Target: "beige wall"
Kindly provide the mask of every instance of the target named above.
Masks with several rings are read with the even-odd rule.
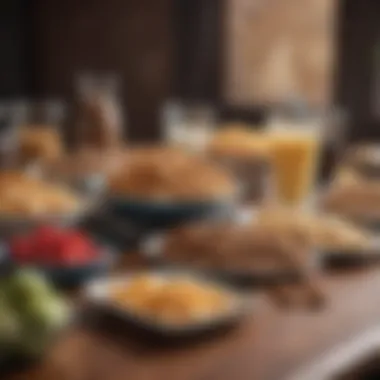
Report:
[[[334,55],[334,19],[337,0],[227,0],[228,6],[226,25],[227,31],[226,67],[224,90],[226,100],[235,104],[246,104],[272,102],[284,100],[292,93],[305,97],[309,102],[321,104],[329,102]]]

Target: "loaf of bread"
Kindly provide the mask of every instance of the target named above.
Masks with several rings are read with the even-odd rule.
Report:
[[[197,201],[229,198],[235,193],[235,184],[229,175],[220,167],[202,157],[172,148],[160,147],[147,147],[136,149],[132,149],[123,168],[110,179],[110,189],[113,195],[152,200]]]
[[[34,178],[28,176],[22,173],[14,172],[0,172],[0,215],[35,216],[58,214],[75,211],[80,206],[80,201],[78,197],[68,189]]]

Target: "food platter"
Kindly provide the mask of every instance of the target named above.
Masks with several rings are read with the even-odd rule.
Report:
[[[302,271],[287,267],[275,269],[261,270],[243,270],[208,268],[177,263],[166,258],[163,251],[165,238],[165,233],[160,234],[154,234],[144,240],[141,244],[140,251],[148,260],[152,267],[159,267],[163,269],[176,270],[191,269],[206,276],[224,281],[240,287],[273,286],[298,283],[302,281],[304,275]],[[320,264],[320,256],[315,253],[310,253],[310,258],[305,269],[315,270]]]
[[[171,227],[179,223],[211,217],[229,212],[234,207],[238,191],[236,183],[228,172],[203,157],[172,147],[151,147],[132,149],[129,166],[123,171],[109,179],[109,204],[117,216],[130,220],[141,225],[152,227]]]
[[[84,204],[77,210],[73,212],[67,213],[56,214],[36,216],[24,216],[6,215],[4,214],[0,215],[0,237],[9,237],[15,234],[23,233],[41,225],[49,225],[67,227],[76,225],[93,212],[99,205],[99,201],[89,201]]]
[[[0,212],[0,237],[7,238],[13,235],[23,233],[42,225],[47,225],[65,227],[69,227],[77,225],[87,217],[98,209],[104,206],[106,201],[105,187],[104,182],[98,183],[95,185],[91,182],[84,180],[80,185],[76,184],[69,184],[63,183],[62,186],[72,192],[80,201],[77,207],[73,210],[49,213],[49,212],[31,214],[13,213]],[[56,185],[59,186],[61,182],[57,182]]]
[[[347,267],[362,266],[374,264],[380,264],[380,238],[377,236],[375,236],[366,249],[352,249],[354,250],[346,249],[336,249],[324,250],[320,253],[322,265],[329,267]]]
[[[204,286],[211,286],[216,287],[227,294],[231,299],[231,304],[228,309],[217,315],[213,316],[207,316],[196,321],[179,325],[168,323],[164,323],[152,317],[142,316],[135,312],[129,308],[121,307],[110,299],[110,288],[122,285],[127,285],[140,275],[137,271],[123,276],[111,278],[103,280],[96,280],[90,283],[84,290],[84,294],[87,301],[117,317],[124,322],[151,334],[162,337],[171,338],[177,338],[194,336],[198,336],[208,332],[230,327],[235,324],[247,314],[255,306],[251,296],[249,299],[232,287],[220,281],[212,280],[195,272],[180,270],[164,270],[156,269],[143,273],[161,279],[168,279],[182,276],[188,280],[198,282]]]

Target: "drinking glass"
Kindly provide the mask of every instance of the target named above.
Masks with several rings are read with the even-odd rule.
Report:
[[[76,84],[76,96],[75,113],[73,142],[77,149],[86,148],[91,148],[97,150],[111,150],[121,147],[124,137],[124,119],[121,104],[121,95],[120,97],[121,83],[120,78],[115,74],[101,74],[83,73],[78,76]]]
[[[305,110],[294,112],[281,110],[273,114],[269,121],[268,125],[271,148],[272,183],[271,190],[272,199],[280,205],[293,207],[310,206],[310,201],[316,189],[318,174],[324,147],[338,140],[336,134],[338,123],[332,123],[333,118],[337,118],[337,113]],[[339,141],[342,134],[340,130]]]
[[[170,101],[164,105],[162,112],[162,130],[164,139],[166,143],[179,146],[193,151],[200,152],[204,150],[208,144],[215,126],[215,114],[213,108],[208,105],[199,103],[188,103],[176,101]]]
[[[22,106],[22,121],[20,122],[19,137],[19,159],[21,164],[26,165],[44,164],[58,159],[64,153],[64,143],[62,135],[62,125],[65,114],[65,106],[63,102],[53,99],[44,99],[24,102]]]
[[[23,110],[22,103],[18,102],[6,102],[0,104],[0,170],[12,168],[18,165],[17,164],[19,151],[19,137],[20,131],[19,127],[23,117]]]

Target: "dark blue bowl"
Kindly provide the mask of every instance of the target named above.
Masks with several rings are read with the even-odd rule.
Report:
[[[146,227],[157,228],[162,228],[171,227],[185,222],[209,218],[219,218],[223,216],[229,215],[233,208],[233,203],[231,200],[215,201],[169,202],[150,201],[122,198],[116,199],[110,199],[111,210],[119,217]]]
[[[97,260],[86,265],[79,266],[55,267],[38,267],[45,275],[56,287],[61,288],[75,288],[79,287],[83,284],[95,278],[103,276],[108,273],[110,267],[110,263],[105,260]]]
[[[105,276],[109,271],[113,262],[113,256],[109,250],[103,248],[103,251],[99,257],[99,258],[87,264],[78,266],[58,266],[36,265],[25,265],[35,269],[42,273],[46,278],[49,281],[58,288],[63,289],[70,289],[79,287],[83,284],[95,278]]]

